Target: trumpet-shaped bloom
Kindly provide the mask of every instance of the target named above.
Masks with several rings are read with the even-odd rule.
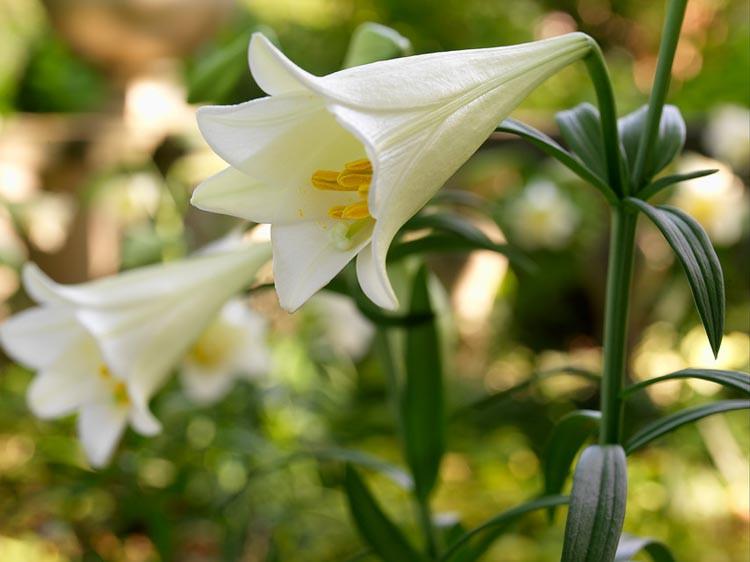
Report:
[[[270,244],[222,244],[185,260],[146,267],[88,283],[64,286],[55,283],[33,264],[28,264],[23,271],[25,289],[40,305],[16,315],[0,326],[0,340],[10,357],[38,372],[29,389],[28,398],[31,409],[41,417],[56,417],[79,410],[78,426],[83,445],[92,464],[99,466],[107,462],[128,420],[137,432],[152,434],[159,431],[158,421],[149,413],[147,403],[171,371],[229,298],[251,282],[258,270],[271,256]]]
[[[252,37],[249,52],[250,67],[255,80],[270,96],[233,106],[202,107],[198,113],[198,124],[208,144],[231,166],[202,183],[194,193],[192,203],[200,208],[272,224],[275,281],[282,307],[294,311],[357,255],[357,276],[364,291],[376,304],[393,310],[398,304],[385,268],[387,250],[401,226],[423,206],[529,92],[550,75],[590,52],[590,38],[575,33],[543,41],[507,47],[430,54],[372,63],[317,78],[296,66],[259,33]]]
[[[196,402],[203,404],[210,404],[222,398],[231,388],[235,380],[242,378],[252,379],[267,373],[270,368],[270,355],[266,340],[266,321],[262,316],[248,307],[241,299],[231,299],[221,310],[215,319],[204,331],[185,356],[181,364],[180,376],[187,395]]]

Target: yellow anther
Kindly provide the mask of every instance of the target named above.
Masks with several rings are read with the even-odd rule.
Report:
[[[311,177],[311,183],[316,189],[325,190],[340,191],[343,189],[338,185],[337,180],[339,173],[338,171],[326,170],[316,170]]]
[[[341,218],[346,219],[354,219],[352,220],[362,219],[370,216],[369,210],[368,206],[367,201],[361,201],[348,205],[342,210]]]
[[[329,209],[328,212],[329,217],[336,219],[340,219],[343,218],[343,213],[346,206],[340,205],[342,206],[334,206]]]
[[[364,173],[346,170],[342,171],[337,178],[338,185],[349,190],[358,190],[361,185],[369,185],[372,177],[371,173]]]
[[[370,184],[364,184],[359,186],[358,190],[358,194],[361,196],[367,197],[369,193]]]
[[[372,167],[371,162],[367,159],[360,159],[358,160],[352,161],[345,164],[345,169],[352,171],[372,173]]]
[[[120,381],[114,385],[113,392],[115,400],[118,404],[125,405],[129,405],[130,401],[128,394],[126,385]]]
[[[104,364],[100,364],[98,368],[98,373],[100,377],[104,379],[108,379],[111,378],[111,373],[108,367]]]

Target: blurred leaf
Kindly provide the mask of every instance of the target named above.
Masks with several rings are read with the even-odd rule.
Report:
[[[411,327],[406,332],[405,359],[405,380],[401,398],[401,410],[406,458],[413,475],[416,496],[423,501],[429,496],[436,482],[444,447],[444,436],[445,416],[444,412],[442,370],[440,348],[435,321]],[[409,311],[411,315],[431,314],[427,269],[423,265],[418,271],[413,281]]]
[[[567,504],[568,496],[546,496],[525,503],[510,509],[490,519],[466,533],[453,543],[440,558],[441,562],[456,561],[460,559],[463,562],[473,562],[479,559],[489,548],[493,541],[484,541],[481,546],[472,548],[467,542],[479,533],[490,530],[503,529],[523,515],[537,510]],[[455,557],[461,553],[461,558]]]
[[[383,474],[388,477],[394,482],[406,490],[412,489],[413,485],[412,478],[402,469],[379,458],[360,451],[342,448],[328,447],[328,448],[311,451],[309,454],[320,460],[332,460],[345,462],[374,470]]]
[[[746,394],[750,394],[750,375],[737,371],[729,371],[709,369],[685,369],[665,375],[645,380],[632,385],[624,389],[621,396],[625,398],[646,387],[659,382],[670,380],[688,378],[696,378],[720,384],[726,387],[735,389]]]
[[[625,453],[620,445],[593,445],[583,451],[576,468],[565,532],[561,562],[610,562],[614,560],[624,520],[627,495],[627,470]]]
[[[603,135],[601,129],[600,119],[598,110],[592,105],[588,103],[583,103],[573,108],[557,113],[556,120],[562,137],[570,150],[598,177],[604,180],[607,176],[606,158],[604,152]]]
[[[616,203],[618,198],[605,180],[590,169],[587,165],[565,149],[549,136],[538,130],[528,125],[513,119],[506,119],[496,128],[496,132],[502,132],[516,135],[527,140],[547,154],[557,160],[585,181],[600,191],[609,202]]]
[[[422,556],[412,547],[400,531],[384,513],[356,471],[351,465],[346,465],[345,488],[351,514],[360,533],[372,550],[386,562],[403,561],[410,561],[419,562],[423,560]]]
[[[578,410],[570,413],[561,418],[550,436],[543,458],[544,490],[544,495],[552,495],[560,493],[570,472],[571,465],[577,453],[589,437],[597,431],[601,418],[601,412],[592,410]],[[551,520],[554,515],[554,507],[548,511]]]
[[[441,236],[428,236],[398,244],[389,253],[390,260],[397,259],[419,252],[471,249],[489,250],[506,255],[515,266],[527,270],[532,269],[532,264],[528,257],[520,251],[506,244],[499,244],[494,242],[481,230],[464,217],[451,213],[432,213],[416,215],[405,225],[404,230],[409,231],[419,230],[428,228],[438,232]]]
[[[647,181],[668,165],[681,150],[685,142],[686,129],[684,120],[678,108],[672,105],[665,105],[662,112],[659,130],[652,154],[647,156],[647,165],[644,171],[644,177]],[[624,149],[629,170],[633,170],[643,129],[645,127],[648,110],[648,106],[644,105],[637,110],[621,118],[618,122],[618,126],[621,142]],[[641,186],[633,186],[637,189]]]
[[[658,420],[646,426],[633,435],[625,444],[625,451],[629,454],[658,438],[684,425],[711,415],[730,411],[750,408],[750,400],[725,400],[684,410]]]
[[[689,281],[696,305],[714,354],[718,355],[723,335],[725,308],[725,293],[723,276],[719,260],[708,236],[698,222],[681,210],[673,207],[665,206],[655,207],[636,198],[627,198],[626,201],[647,215],[662,233],[674,251],[682,265]]]
[[[653,562],[676,562],[676,560],[668,549],[664,544],[653,539],[636,537],[628,534],[623,534],[618,545],[615,561],[617,562],[630,560],[640,552],[644,552],[649,554]]]
[[[199,60],[187,77],[188,86],[187,101],[192,104],[205,102],[222,103],[237,84],[241,78],[248,73],[247,60],[247,50],[251,33],[247,33],[238,37],[228,45]]]
[[[475,411],[480,411],[498,405],[515,394],[524,390],[539,382],[555,376],[564,375],[578,376],[593,381],[600,381],[601,377],[597,374],[587,370],[574,366],[563,366],[558,368],[537,372],[530,375],[528,379],[514,386],[489,395],[459,408],[451,417],[457,417]]]
[[[717,172],[717,169],[707,169],[694,172],[682,174],[678,174],[661,177],[638,192],[638,199],[647,200],[662,190],[676,183],[707,176]]]
[[[345,59],[344,68],[348,68],[378,61],[391,59],[411,54],[412,48],[410,41],[393,29],[383,25],[371,22],[365,22],[356,28],[353,33]]]

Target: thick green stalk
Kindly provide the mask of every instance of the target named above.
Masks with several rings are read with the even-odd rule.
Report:
[[[621,197],[627,195],[626,188],[623,184],[621,166],[621,156],[617,120],[617,114],[614,94],[602,51],[596,42],[591,38],[591,50],[584,60],[595,89],[600,116],[607,169],[608,181],[611,188]]]
[[[666,18],[661,41],[656,72],[649,102],[646,124],[642,132],[631,180],[633,189],[636,193],[649,178],[644,177],[653,149],[658,134],[663,108],[669,88],[672,67],[687,3],[687,0],[670,0],[668,5]]]
[[[426,553],[431,560],[436,560],[439,555],[431,511],[428,497],[423,500],[415,497],[419,521],[425,541],[425,549]]]
[[[612,208],[611,219],[611,232],[606,294],[603,346],[603,368],[601,390],[601,407],[600,444],[616,444],[620,442],[622,413],[621,393],[626,366],[627,350],[627,332],[630,290],[633,267],[637,214],[627,209],[622,204]]]

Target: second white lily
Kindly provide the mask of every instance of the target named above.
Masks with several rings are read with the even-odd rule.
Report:
[[[585,56],[592,46],[586,35],[574,33],[542,41],[506,47],[427,54],[355,67],[318,78],[297,67],[261,34],[253,35],[248,56],[253,77],[270,96],[234,106],[201,107],[197,121],[207,142],[231,167],[203,182],[194,193],[192,203],[199,208],[272,224],[275,281],[281,305],[292,312],[329,281],[356,255],[358,279],[366,295],[382,308],[395,309],[398,304],[386,271],[386,254],[397,232],[471,155],[509,113],[542,81],[568,64]]]

